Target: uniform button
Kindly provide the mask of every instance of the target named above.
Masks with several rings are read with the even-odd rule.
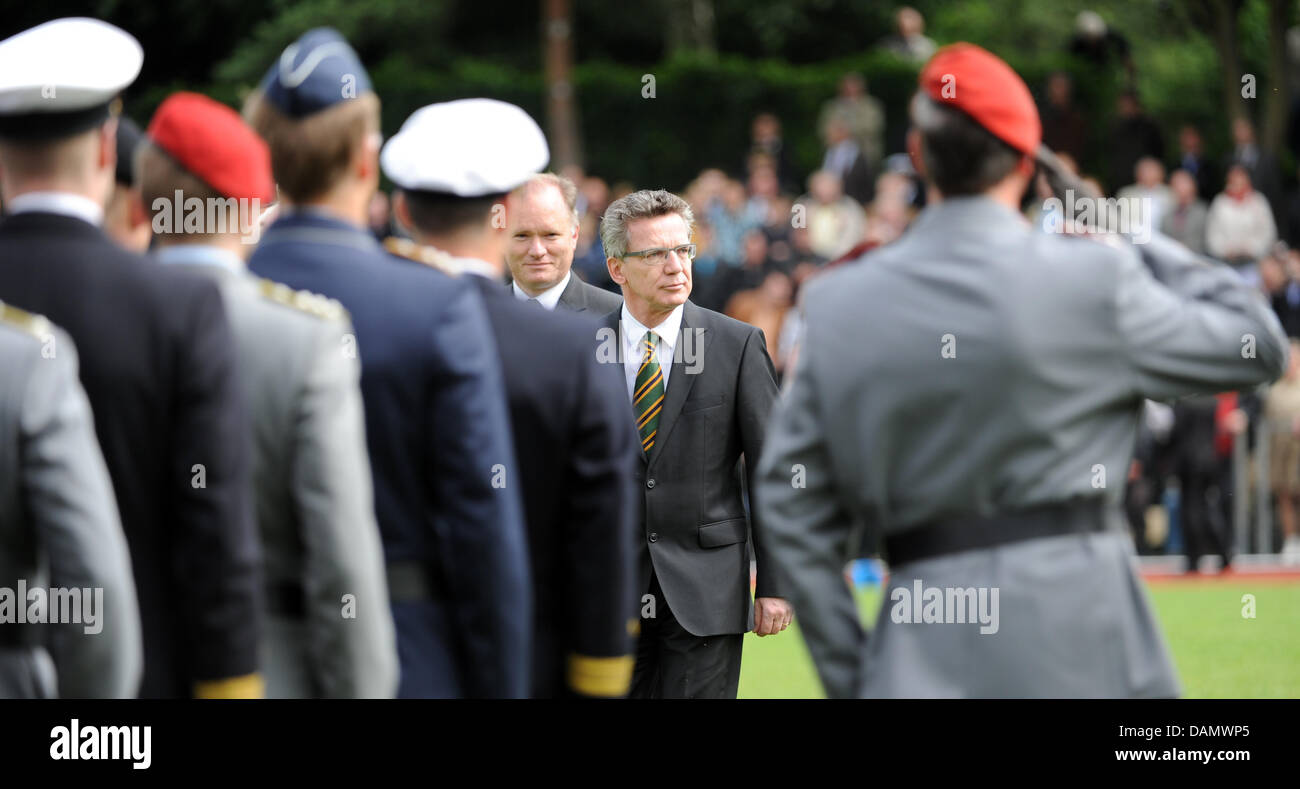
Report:
[[[656,483],[654,479],[651,478],[647,480],[646,485],[647,488],[652,489],[655,487]]]
[[[657,542],[658,537],[657,532],[651,532],[648,537],[650,543]]]

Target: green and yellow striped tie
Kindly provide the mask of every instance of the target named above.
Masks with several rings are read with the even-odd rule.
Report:
[[[642,341],[642,355],[643,361],[635,380],[633,399],[633,406],[643,450],[648,453],[654,445],[665,392],[663,375],[657,357],[658,335],[648,331]]]

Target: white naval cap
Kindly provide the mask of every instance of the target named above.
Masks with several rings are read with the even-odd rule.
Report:
[[[407,190],[443,193],[466,198],[503,194],[519,186],[549,163],[549,151],[544,134],[533,119],[520,107],[493,99],[475,98],[428,105],[413,113],[383,148],[380,161],[384,172],[397,186]]]
[[[87,18],[64,18],[51,21],[17,34],[0,42],[0,137],[19,139],[58,138],[90,128],[108,118],[110,103],[138,76],[143,60],[143,51],[137,40],[128,33],[103,21]]]

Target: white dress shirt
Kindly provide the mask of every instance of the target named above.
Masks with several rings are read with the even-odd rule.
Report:
[[[572,274],[571,269],[560,282],[535,297],[530,296],[520,288],[517,282],[512,282],[512,289],[517,299],[527,301],[535,298],[547,311],[554,311],[563,293],[570,281]]]
[[[5,203],[4,209],[9,215],[31,212],[42,212],[74,217],[99,227],[103,221],[104,211],[102,206],[89,198],[72,193],[53,191],[35,191],[19,195]]]
[[[624,303],[621,309],[622,350],[627,388],[630,401],[634,393],[635,381],[642,362],[642,342],[647,331],[653,331],[659,338],[657,349],[657,356],[663,376],[663,385],[666,393],[673,364],[674,352],[678,340],[684,305],[678,305],[663,322],[651,330],[633,317]]]

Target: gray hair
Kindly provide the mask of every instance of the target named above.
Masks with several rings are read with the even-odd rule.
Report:
[[[577,206],[578,189],[574,182],[568,178],[551,172],[545,172],[534,175],[514,190],[517,196],[522,197],[529,189],[551,186],[558,190],[572,217],[573,225],[577,226],[579,222],[579,214]]]
[[[651,218],[672,214],[680,215],[687,225],[688,233],[694,228],[694,216],[690,205],[682,198],[665,190],[641,190],[627,195],[611,203],[606,210],[601,222],[600,233],[605,253],[609,257],[620,258],[627,253],[627,223],[632,220]]]

